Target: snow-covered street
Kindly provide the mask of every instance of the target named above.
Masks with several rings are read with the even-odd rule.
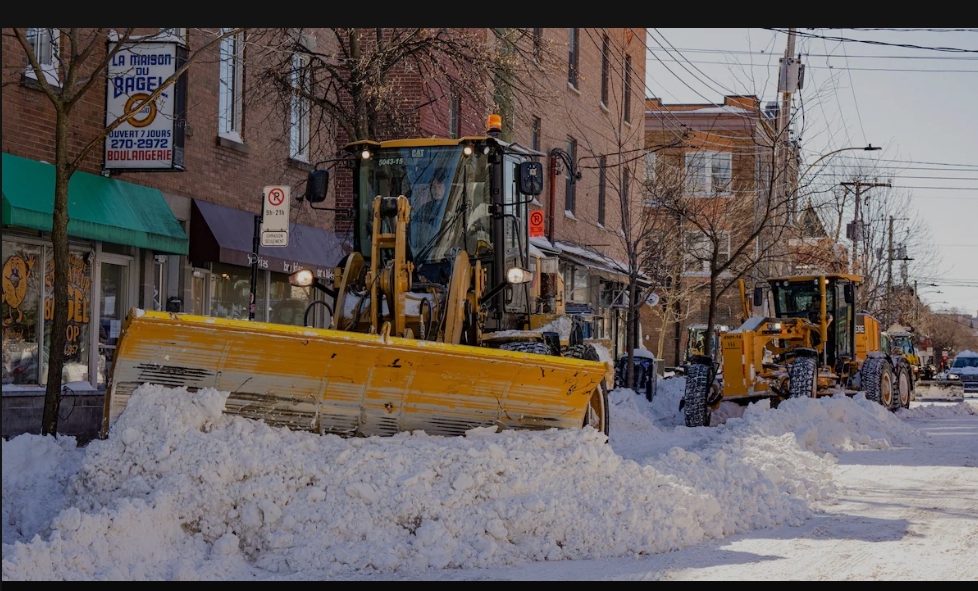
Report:
[[[624,388],[612,392],[611,441],[591,429],[537,432],[474,430],[465,437],[441,438],[418,433],[386,438],[344,439],[282,429],[219,413],[226,395],[209,389],[192,395],[148,386],[137,392],[107,439],[78,449],[72,440],[23,435],[3,443],[3,580],[122,579],[126,580],[445,579],[613,579],[974,580],[978,572],[978,399],[943,403],[919,402],[893,415],[862,396],[788,400],[773,410],[762,403],[716,427],[685,428],[678,406],[684,380],[664,380],[652,403]]]

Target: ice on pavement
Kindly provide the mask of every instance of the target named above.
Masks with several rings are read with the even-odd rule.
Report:
[[[463,437],[436,437],[420,433],[349,439],[272,427],[261,422],[221,414],[227,394],[209,388],[195,393],[152,385],[139,387],[106,439],[76,448],[73,439],[23,435],[3,442],[3,579],[215,580],[321,578],[359,573],[413,573],[423,569],[494,567],[540,561],[631,556],[664,552],[750,530],[803,523],[837,493],[830,473],[839,451],[886,448],[914,442],[920,435],[899,417],[887,411],[861,396],[786,400],[775,410],[760,402],[716,427],[685,428],[678,406],[685,385],[682,378],[662,380],[652,402],[626,388],[611,392],[611,441],[593,429],[530,432],[475,429]]]

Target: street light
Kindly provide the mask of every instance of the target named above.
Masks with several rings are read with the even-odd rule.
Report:
[[[861,151],[877,151],[882,149],[880,147],[872,146],[872,144],[868,144],[867,146],[861,147],[856,146],[841,148],[827,153],[821,156],[808,166],[804,172],[798,177],[799,181],[817,164],[824,159],[839,153],[846,151],[860,150]]]

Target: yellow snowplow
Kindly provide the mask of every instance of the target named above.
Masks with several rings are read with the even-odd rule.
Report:
[[[872,315],[855,312],[855,287],[863,278],[846,274],[780,277],[768,280],[776,317],[752,316],[738,328],[721,335],[723,380],[717,386],[715,362],[708,356],[694,356],[689,368],[682,407],[687,427],[710,425],[711,415],[724,400],[744,405],[766,398],[776,407],[782,400],[794,397],[821,397],[841,392],[851,396],[860,392],[892,411],[907,407],[914,398],[912,369],[904,356],[891,354],[883,349],[879,322]],[[755,289],[755,303],[760,305],[764,289]]]
[[[596,428],[608,434],[607,363],[600,360],[594,347],[550,328],[564,315],[563,288],[556,261],[529,245],[527,204],[542,191],[542,167],[525,148],[498,139],[498,120],[491,117],[488,135],[452,139],[425,138],[349,144],[344,162],[353,170],[354,250],[335,268],[330,286],[301,270],[292,275],[292,284],[320,288],[332,301],[331,327],[323,329],[161,312],[131,311],[120,334],[106,397],[101,436],[106,438],[134,389],[145,382],[193,390],[208,387],[230,392],[225,412],[297,429],[348,436],[390,435],[400,431],[422,430],[434,435],[460,435],[470,428],[495,425],[503,429]],[[311,172],[303,198],[314,208],[327,197],[328,169]],[[437,203],[427,190],[437,178],[448,188]]]

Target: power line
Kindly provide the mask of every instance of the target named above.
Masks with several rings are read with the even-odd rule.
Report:
[[[886,68],[839,66],[831,66],[815,65],[808,62],[806,69],[832,70],[835,71],[874,71],[897,72],[934,73],[978,73],[978,69],[934,69],[912,68]],[[718,61],[700,60],[690,60],[686,59],[686,62],[692,64],[707,64],[712,65],[727,66],[728,63]],[[666,59],[661,61],[679,63],[680,60],[672,59]],[[657,50],[652,49],[653,52]]]
[[[946,29],[924,28],[909,28],[905,29],[897,28],[845,28],[849,30],[860,31],[884,31],[907,32],[942,32],[940,33],[949,32],[978,32],[978,29]]]
[[[851,59],[892,59],[905,60],[909,59],[932,60],[973,61],[978,61],[978,57],[964,56],[924,56],[920,55],[914,56],[875,54],[851,54],[847,56]],[[774,56],[774,54],[761,50],[757,51],[743,50],[711,49],[707,48],[681,48],[677,50],[688,53],[715,53],[733,55],[753,55]],[[801,55],[808,57],[839,57],[838,55],[832,54],[822,54],[807,52],[801,52]],[[723,63],[721,62],[707,62],[710,63]]]
[[[796,30],[796,34],[812,38],[819,38],[843,42],[851,42],[885,46],[901,47],[905,48],[926,50],[955,53],[974,53],[978,54],[978,50],[966,49],[950,47],[944,47],[922,46],[911,44],[894,43],[870,40],[864,40],[844,37],[820,35]],[[786,34],[787,30],[775,28],[766,28],[764,29]]]

